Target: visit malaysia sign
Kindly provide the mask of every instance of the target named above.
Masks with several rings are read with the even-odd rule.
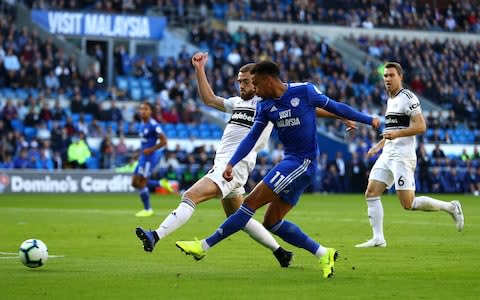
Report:
[[[58,11],[32,10],[31,15],[32,21],[52,34],[56,34],[78,36],[89,36],[121,38],[138,39],[149,39],[158,40],[162,39],[164,30],[166,25],[166,19],[163,17],[152,17],[129,15],[99,14],[97,13],[72,12]]]

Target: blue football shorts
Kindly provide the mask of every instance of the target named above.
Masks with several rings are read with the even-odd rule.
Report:
[[[139,158],[138,164],[135,169],[133,173],[135,175],[139,175],[145,178],[149,178],[151,176],[152,170],[158,163],[159,161],[160,155],[159,155],[155,153],[151,155],[141,155]]]
[[[316,168],[315,161],[312,161],[306,158],[299,158],[291,156],[287,156],[281,161],[263,178],[263,182],[268,186],[285,201],[293,206],[298,202],[299,198],[308,186],[312,183]]]

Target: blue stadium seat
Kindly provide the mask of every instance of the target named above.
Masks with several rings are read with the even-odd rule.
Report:
[[[121,90],[127,90],[128,88],[128,81],[122,76],[117,76],[116,81],[117,88],[119,88]]]
[[[11,119],[11,124],[14,130],[21,132],[23,132],[24,124],[23,126],[23,121],[19,119],[13,119],[12,121]]]
[[[142,97],[142,93],[140,88],[133,88],[130,90],[130,94],[133,100],[138,101],[140,101]]]
[[[30,140],[36,136],[37,132],[36,128],[32,127],[25,127],[23,131],[24,134],[26,139],[30,141]]]
[[[212,138],[212,134],[210,133],[213,133],[209,130],[203,130],[199,132],[201,133],[200,134],[199,138],[204,139],[208,139]]]
[[[169,130],[165,130],[165,133],[168,138],[177,138],[177,131],[174,129],[167,129]]]
[[[139,88],[140,86],[140,81],[137,79],[133,77],[129,77],[128,79],[129,83],[129,87],[130,89],[135,88]]]
[[[185,129],[183,130],[178,130],[177,133],[177,138],[186,139],[184,138],[189,138],[189,136],[190,136],[188,131]]]
[[[148,87],[149,88],[144,88],[143,91],[143,97],[150,97],[154,95],[154,90],[152,88]]]
[[[94,118],[95,117],[91,114],[84,114],[84,119],[87,124],[92,122]]]
[[[152,84],[151,80],[147,79],[148,78],[143,78],[141,79],[140,80],[140,86],[145,89],[146,88],[151,88],[152,86]]]
[[[20,99],[25,100],[27,99],[29,94],[25,89],[19,88],[17,89],[16,90],[16,97]]]
[[[88,169],[98,169],[100,167],[99,160],[98,158],[91,156],[93,157],[89,157],[86,161],[86,165]]]
[[[73,123],[77,123],[80,117],[80,114],[76,113],[72,113],[74,114],[70,114],[72,115],[70,116],[73,122]]]

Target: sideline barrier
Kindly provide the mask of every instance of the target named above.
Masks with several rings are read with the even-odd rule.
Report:
[[[135,190],[131,185],[131,174],[119,173],[112,171],[71,170],[65,170],[49,172],[47,171],[0,169],[0,193],[94,193],[117,192],[134,192]]]

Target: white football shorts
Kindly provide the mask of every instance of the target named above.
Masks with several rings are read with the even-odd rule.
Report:
[[[252,170],[253,170],[254,164],[250,164],[251,166],[245,161],[241,161],[233,167],[233,178],[229,183],[223,178],[223,174],[225,167],[229,160],[222,158],[215,158],[214,164],[212,168],[205,176],[213,181],[218,186],[222,193],[222,198],[231,198],[239,195],[243,195],[245,192],[244,184],[245,185]]]
[[[369,180],[374,180],[382,182],[386,184],[389,190],[395,182],[395,190],[415,190],[415,177],[414,177],[416,165],[416,160],[395,160],[386,158],[381,155],[377,160],[374,165],[371,171],[369,176]]]

